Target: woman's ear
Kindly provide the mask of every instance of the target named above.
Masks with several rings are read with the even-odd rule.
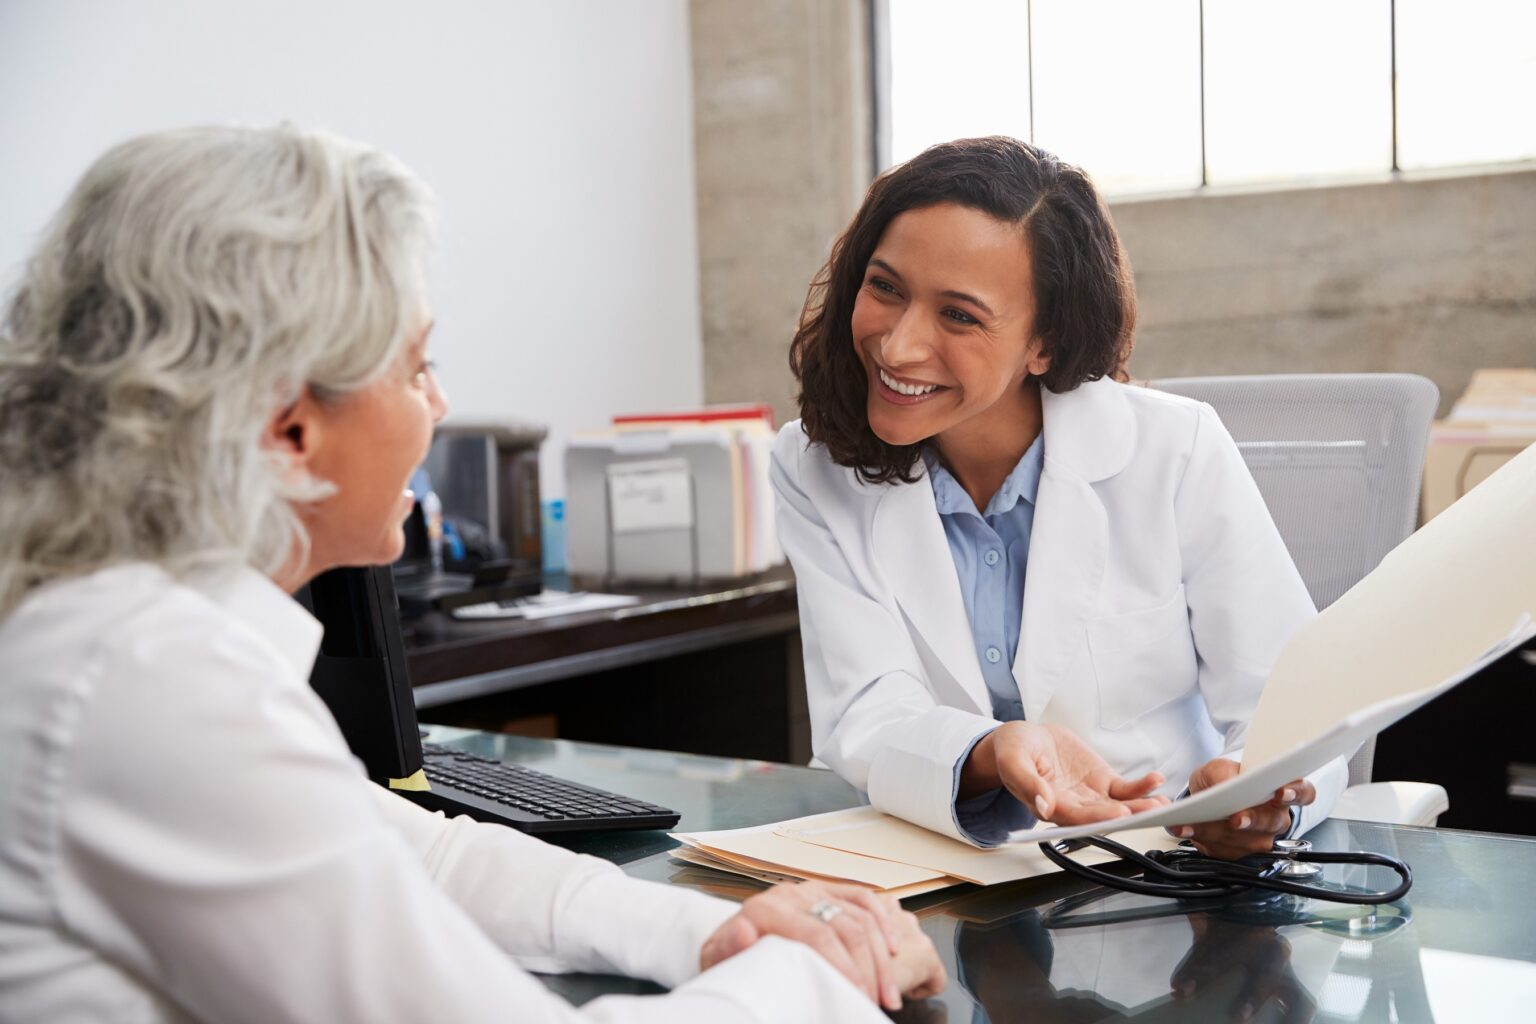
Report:
[[[283,464],[285,477],[296,481],[310,478],[323,432],[319,407],[311,391],[306,387],[295,401],[276,412],[267,425],[262,435],[261,446]]]
[[[1026,371],[1030,377],[1041,377],[1048,371],[1051,365],[1051,355],[1048,347],[1044,339],[1037,337],[1032,339],[1026,361]]]

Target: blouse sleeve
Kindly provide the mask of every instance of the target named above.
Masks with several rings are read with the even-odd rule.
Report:
[[[504,950],[527,969],[544,972],[583,971],[646,978],[673,988],[698,973],[698,954],[707,937],[738,910],[736,904],[689,890],[630,878],[611,863],[554,846],[511,829],[429,811],[374,785],[370,794],[386,818],[413,847],[437,887],[472,918]]]
[[[808,948],[766,940],[697,978],[697,942],[730,908],[693,894],[629,880],[609,866],[486,826],[448,821],[372,794],[321,703],[252,633],[233,626],[211,632],[205,622],[133,636],[106,648],[97,685],[78,704],[68,756],[62,760],[55,897],[60,925],[195,1018],[226,1021],[650,1021],[879,1020],[873,1005]],[[603,998],[577,1010],[547,990],[512,958],[530,965],[625,971],[681,986],[666,996]]]

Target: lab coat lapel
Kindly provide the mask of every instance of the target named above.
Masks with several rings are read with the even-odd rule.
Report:
[[[1013,671],[1020,688],[1026,719],[1038,719],[1053,695],[1073,656],[1080,646],[1085,624],[1096,606],[1108,551],[1106,510],[1087,482],[1067,472],[1052,472],[1047,455],[1047,467],[1041,478],[1031,536],[1019,642]]]
[[[875,511],[873,530],[874,555],[891,582],[897,600],[914,629],[981,714],[992,715],[991,704],[980,669],[956,571],[925,470],[919,462],[920,479],[915,483],[889,485]]]
[[[1040,717],[1080,649],[1086,624],[1097,607],[1108,555],[1108,520],[1105,506],[1091,484],[1118,473],[1129,461],[1136,439],[1135,419],[1118,383],[1100,379],[1063,393],[1042,392],[1044,465],[1037,495],[1027,565],[1019,646],[1013,667],[1028,720]]]

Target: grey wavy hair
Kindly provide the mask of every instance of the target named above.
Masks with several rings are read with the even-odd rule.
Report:
[[[423,271],[433,232],[433,201],[427,188],[395,158],[323,133],[280,128],[193,127],[134,138],[105,153],[85,174],[45,234],[6,310],[0,342],[0,619],[40,584],[127,561],[151,561],[180,576],[206,563],[243,562],[271,575],[309,543],[293,504],[317,500],[334,489],[323,480],[299,480],[260,444],[265,425],[305,389],[325,401],[368,384],[390,366],[425,307]]]

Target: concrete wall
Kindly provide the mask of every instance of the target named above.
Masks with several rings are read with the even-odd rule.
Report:
[[[872,176],[867,10],[864,0],[689,0],[693,73],[704,390],[708,402],[772,401],[781,422],[795,415],[787,352],[810,279],[825,260],[831,244],[856,209]]]
[[[1131,368],[1135,377],[1290,372],[1395,371],[1421,373],[1440,386],[1443,414],[1479,366],[1536,366],[1536,169],[1282,191],[1219,194],[1112,203],[1112,211],[1135,270],[1141,319]]]
[[[438,324],[433,343],[455,417],[509,416],[546,423],[554,429],[544,460],[546,491],[563,494],[559,439],[570,431],[603,425],[614,412],[694,405],[703,399],[692,142],[693,107],[686,0],[422,4],[403,0],[271,0],[258,4],[144,0],[130,4],[52,0],[0,6],[0,289],[13,285],[38,232],[86,166],[107,146],[131,134],[189,123],[294,121],[356,137],[394,152],[426,179],[440,199],[442,232],[432,289]]]

